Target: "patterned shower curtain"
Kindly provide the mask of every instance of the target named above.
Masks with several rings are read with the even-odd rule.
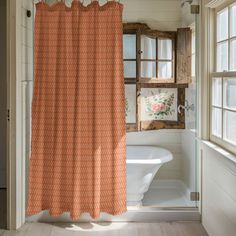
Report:
[[[126,165],[125,130],[125,108],[122,51],[122,13],[123,7],[119,2],[111,1],[102,6],[96,1],[85,7],[79,1],[74,0],[69,8],[64,3],[60,2],[50,6],[43,2],[39,2],[36,6],[34,60],[34,90],[32,108],[32,149],[30,161],[30,168],[28,202],[27,213],[30,215],[38,213],[43,210],[49,210],[50,215],[57,216],[65,212],[70,212],[71,219],[78,219],[82,212],[88,212],[94,219],[102,212],[113,214],[119,214],[126,211]]]

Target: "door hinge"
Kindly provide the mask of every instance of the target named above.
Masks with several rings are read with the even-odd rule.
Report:
[[[200,196],[199,192],[191,192],[190,195],[190,200],[193,201],[199,201],[200,200]]]
[[[7,120],[10,121],[10,110],[8,108],[7,113]]]
[[[191,14],[199,14],[200,12],[200,5],[191,5]]]

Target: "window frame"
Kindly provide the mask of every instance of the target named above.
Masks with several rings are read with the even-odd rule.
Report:
[[[179,113],[177,115],[177,121],[161,120],[145,121],[141,121],[141,88],[177,88],[178,95],[178,101],[177,106],[182,105],[184,106],[185,100],[185,90],[188,86],[188,83],[177,83],[176,72],[177,63],[176,56],[176,48],[177,46],[176,41],[177,31],[163,31],[151,30],[146,24],[138,23],[123,23],[123,34],[136,34],[136,80],[131,78],[124,78],[125,85],[128,84],[136,84],[136,123],[126,123],[126,132],[149,130],[166,129],[185,129],[185,112]],[[162,79],[159,82],[158,79],[153,80],[149,79],[151,78],[145,79],[140,78],[141,72],[141,52],[140,54],[141,47],[141,35],[144,34],[152,35],[157,38],[157,37],[165,39],[172,39],[172,50],[173,70],[174,76],[173,80],[168,80],[168,83],[166,79]]]
[[[139,69],[139,73],[138,82],[143,83],[158,83],[158,84],[175,83],[176,81],[176,70],[175,72],[176,64],[176,58],[175,60],[176,54],[176,32],[169,32],[153,30],[141,30],[140,33],[140,41],[138,45],[137,45],[140,56],[138,63]],[[156,59],[142,59],[141,56],[141,36],[143,35],[156,40]],[[159,59],[158,54],[158,42],[159,38],[161,40],[171,40],[172,42],[172,58],[170,59]],[[156,77],[151,78],[141,77],[141,63],[146,61],[147,62],[155,62],[156,64]],[[171,62],[172,74],[173,75],[169,78],[159,78],[158,75],[158,63],[161,62]]]
[[[224,112],[228,110],[229,111],[233,111],[236,115],[236,110],[228,108],[224,106],[224,79],[236,79],[236,71],[230,71],[230,41],[236,38],[236,36],[231,37],[230,30],[231,32],[230,24],[231,20],[230,9],[233,5],[236,5],[236,0],[232,1],[228,1],[220,6],[214,9],[213,19],[214,35],[213,40],[214,38],[214,47],[213,45],[214,51],[212,55],[213,70],[210,74],[209,93],[209,111],[210,117],[209,121],[210,141],[211,141],[219,145],[225,149],[235,154],[236,154],[236,145],[225,138],[225,116]],[[227,39],[217,41],[217,15],[221,12],[228,7],[228,35]],[[218,44],[224,42],[228,42],[228,70],[226,71],[217,72],[217,48]],[[213,124],[212,120],[213,116],[213,108],[217,108],[221,109],[221,135],[220,137],[214,134],[213,133]],[[221,78],[221,106],[213,105],[213,78]]]

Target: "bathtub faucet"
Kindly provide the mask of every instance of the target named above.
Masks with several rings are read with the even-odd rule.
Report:
[[[188,110],[194,111],[194,104],[189,105],[189,104],[188,100],[185,100],[185,105],[182,105],[182,104],[178,106],[178,112],[180,115],[181,111],[182,110],[190,111]]]

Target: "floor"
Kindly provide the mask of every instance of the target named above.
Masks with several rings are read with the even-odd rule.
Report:
[[[0,189],[0,229],[2,228],[6,228],[7,218],[6,219],[7,211],[7,207],[6,209],[7,203],[6,205],[7,195],[6,197],[7,192],[6,189]]]
[[[0,231],[0,236],[65,236],[104,236],[164,236],[208,236],[201,224],[196,222],[175,222],[169,223],[165,222],[161,223],[111,223],[107,222],[105,223],[97,223],[63,224],[27,223],[21,228],[17,231]]]
[[[194,206],[194,202],[192,202],[188,201],[184,195],[176,188],[150,188],[147,193],[146,192],[142,201],[143,206],[156,206],[167,207]]]

